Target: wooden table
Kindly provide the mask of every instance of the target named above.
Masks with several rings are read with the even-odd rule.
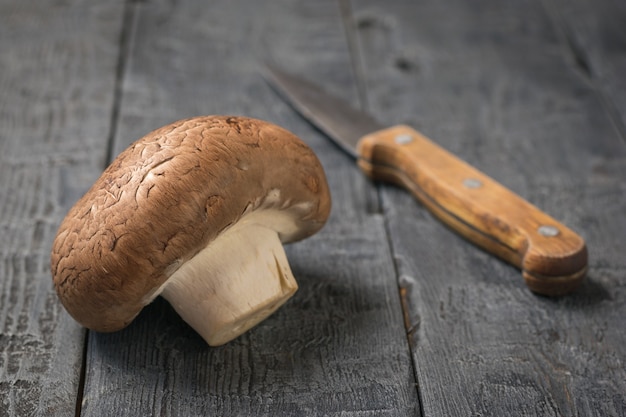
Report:
[[[0,0],[0,416],[218,416],[281,415],[368,416],[372,415],[473,416],[625,416],[626,407],[626,3],[618,0],[389,0],[383,1],[123,0]],[[117,153],[147,132],[181,118],[207,114],[238,114],[264,119],[288,128],[312,146],[326,169],[333,198],[332,216],[320,234],[286,248],[300,291],[263,324],[223,347],[209,348],[161,298],[146,308],[127,329],[102,335],[79,327],[62,308],[51,285],[49,248],[62,217]],[[587,240],[591,263],[586,283],[574,294],[554,300],[529,293],[519,271],[469,244],[437,221],[405,191],[368,181],[348,158],[282,101],[259,75],[265,60],[308,78],[373,113],[381,122],[410,124],[580,233]]]

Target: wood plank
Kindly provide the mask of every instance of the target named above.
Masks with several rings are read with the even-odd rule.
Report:
[[[53,289],[49,268],[49,250],[58,225],[70,206],[89,186],[102,167],[106,153],[113,96],[120,24],[123,1],[95,4],[79,1],[47,2],[44,8],[40,2],[1,0],[0,7],[0,227],[2,238],[0,245],[0,416],[67,416],[75,413],[83,350],[84,332],[63,309]]]
[[[492,415],[496,416],[625,415],[626,372],[623,365],[626,349],[624,272],[626,268],[623,238],[626,234],[626,189],[626,150],[595,88],[581,74],[541,2],[453,1],[442,3],[434,0],[377,2],[372,0],[357,2],[353,13],[369,105],[382,120],[414,125],[436,141],[578,231],[587,239],[591,261],[588,281],[573,296],[555,299],[537,297],[526,290],[520,272],[475,248],[438,223],[406,193],[392,187],[380,185],[407,314],[424,415],[441,416]]]
[[[546,0],[546,6],[563,40],[569,47],[573,64],[578,67],[582,76],[588,78],[602,99],[603,105],[609,113],[615,126],[624,141],[626,139],[626,79],[624,75],[626,71],[626,55],[624,51],[626,46],[626,2],[611,0],[577,0],[573,1],[553,0]]]
[[[87,371],[82,412],[84,416],[111,415],[418,415],[419,407],[394,270],[376,194],[355,166],[279,99],[260,76],[259,60],[272,59],[297,70],[326,77],[337,88],[356,97],[349,71],[350,59],[338,6],[332,1],[309,2],[277,1],[261,5],[253,0],[203,2],[199,0],[183,2],[156,1],[137,3],[128,66],[125,73],[119,129],[116,134],[115,154],[150,130],[180,118],[203,114],[240,114],[265,119],[286,127],[306,140],[318,154],[327,172],[334,200],[332,217],[319,235],[285,248],[300,289],[292,300],[262,324],[224,347],[210,348],[174,312],[161,298],[146,308],[126,330],[111,334],[89,333]]]

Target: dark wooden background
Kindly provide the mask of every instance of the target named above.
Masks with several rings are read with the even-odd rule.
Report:
[[[0,416],[219,416],[279,415],[360,416],[625,416],[626,410],[626,3],[621,0],[314,0],[107,0],[0,0]],[[159,298],[126,329],[109,335],[85,331],[64,312],[52,288],[48,264],[50,245],[62,217],[117,153],[147,132],[181,118],[209,114],[237,114],[265,119],[288,128],[310,144],[326,168],[334,203],[330,222],[316,237],[286,247],[300,289],[293,299],[261,325],[226,346],[211,349]],[[467,243],[438,222],[403,190],[367,181],[347,157],[290,109],[260,77],[264,60],[303,75],[375,114],[382,122],[410,124],[580,233],[588,242],[591,262],[587,282],[573,295],[557,299],[535,296],[526,289],[519,271]]]

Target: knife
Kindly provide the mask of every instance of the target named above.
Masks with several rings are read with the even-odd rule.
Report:
[[[346,102],[325,92],[317,85],[267,64],[264,75],[267,81],[306,119],[321,130],[340,147],[355,158],[359,167],[373,180],[393,183],[406,189],[434,215],[458,233],[482,248],[519,268],[529,289],[535,293],[551,296],[564,295],[576,289],[584,279],[588,260],[586,245],[580,236],[530,203],[436,144],[419,132],[406,125],[386,127],[364,112],[353,108]]]

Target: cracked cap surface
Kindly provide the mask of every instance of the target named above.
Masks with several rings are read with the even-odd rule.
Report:
[[[83,326],[99,331],[115,331],[127,326],[179,266],[191,258],[223,232],[253,210],[268,210],[269,227],[275,228],[283,244],[311,236],[323,226],[330,212],[330,196],[324,172],[316,156],[306,144],[285,129],[264,121],[242,117],[206,116],[182,120],[153,131],[134,143],[117,157],[90,189],[70,210],[60,226],[51,251],[51,267],[55,288],[66,310]]]

